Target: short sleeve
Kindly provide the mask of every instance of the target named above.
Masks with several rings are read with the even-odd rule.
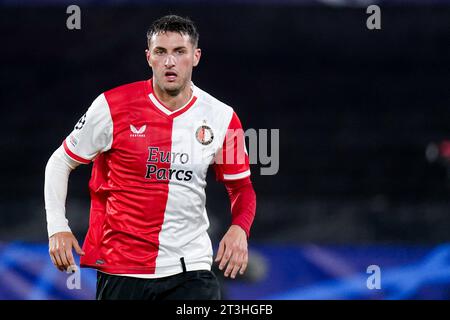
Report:
[[[62,144],[67,155],[74,160],[81,163],[86,164],[90,163],[99,153],[107,151],[111,148],[113,137],[113,124],[109,107],[104,94],[100,94],[93,102],[87,111],[76,124],[73,130]]]
[[[245,144],[245,135],[240,120],[234,111],[226,132],[222,147],[217,153],[215,157],[213,166],[216,174],[216,180],[221,181],[228,181],[242,179],[250,176],[250,170],[248,153]]]

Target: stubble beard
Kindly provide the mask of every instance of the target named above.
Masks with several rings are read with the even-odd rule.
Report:
[[[173,85],[167,86],[166,85],[164,89],[170,96],[174,97],[180,94],[181,91],[185,88],[187,84],[186,81],[182,83],[183,84],[173,86]]]

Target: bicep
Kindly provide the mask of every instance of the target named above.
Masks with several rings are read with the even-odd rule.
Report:
[[[245,143],[245,134],[240,121],[236,113],[234,111],[226,131],[221,148],[218,151],[214,160],[213,167],[216,173],[216,179],[219,181],[231,181],[245,178],[250,176],[250,170],[248,152]]]

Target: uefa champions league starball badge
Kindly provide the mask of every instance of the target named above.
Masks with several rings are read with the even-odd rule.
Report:
[[[214,135],[212,129],[206,124],[206,120],[204,120],[202,125],[197,129],[195,134],[197,141],[201,143],[203,145],[208,145],[213,141]]]

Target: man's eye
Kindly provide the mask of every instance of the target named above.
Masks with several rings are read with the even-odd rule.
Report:
[[[179,50],[178,49],[177,54],[184,54],[185,52],[185,50]]]
[[[156,49],[155,54],[160,55],[161,55],[165,52],[161,50],[157,50]]]

